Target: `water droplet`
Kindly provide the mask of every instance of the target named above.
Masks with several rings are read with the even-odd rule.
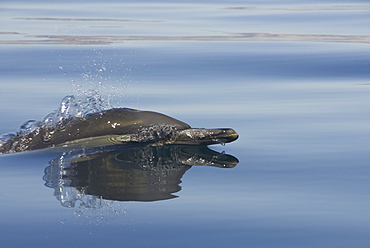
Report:
[[[16,135],[15,133],[4,133],[6,134],[2,134],[0,137],[0,144],[3,143],[7,142],[7,141],[12,139],[17,136]]]
[[[27,121],[20,126],[20,130],[18,131],[23,132],[29,133],[32,132],[36,129],[38,125],[38,121],[34,120],[30,120],[28,121]]]
[[[52,139],[55,132],[55,129],[51,128],[47,129],[46,129],[43,135],[43,140],[44,142],[48,142]]]

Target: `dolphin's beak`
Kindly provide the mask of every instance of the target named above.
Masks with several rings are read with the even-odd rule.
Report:
[[[231,142],[236,140],[239,136],[235,130],[226,128],[220,129],[209,129],[193,128],[191,129],[187,129],[179,131],[177,139],[173,142],[176,144],[197,145],[203,145],[222,144]]]
[[[231,129],[207,129],[208,131],[213,133],[214,134],[210,137],[213,137],[213,139],[217,139],[223,143],[227,143],[232,142],[238,139],[239,135],[237,134],[235,130]]]

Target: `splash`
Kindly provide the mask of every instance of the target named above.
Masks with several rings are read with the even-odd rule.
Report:
[[[12,153],[26,150],[28,145],[33,138],[38,135],[41,129],[46,130],[43,136],[44,141],[47,141],[51,139],[56,131],[60,131],[64,129],[66,124],[72,119],[78,117],[82,118],[90,114],[102,111],[111,108],[110,104],[103,100],[100,94],[93,90],[89,90],[84,97],[76,97],[72,95],[69,95],[63,98],[59,107],[59,108],[45,116],[41,121],[29,120],[22,124],[16,133],[7,133],[0,136],[0,154],[5,153]]]
[[[55,190],[54,194],[61,205],[65,207],[72,208],[76,206],[76,202],[80,202],[80,208],[97,209],[104,207],[104,201],[97,196],[87,195],[73,187],[65,187],[65,185],[69,185],[72,183],[70,179],[68,179],[68,170],[69,164],[64,164],[61,159],[60,161],[52,161],[54,164],[54,166],[50,166],[45,169],[45,175],[43,179],[46,183],[44,185]],[[61,158],[62,158],[66,155],[62,155]]]
[[[78,157],[70,151],[64,153],[58,157],[49,162],[50,166],[45,168],[43,179],[46,187],[54,189],[54,195],[63,207],[75,209],[74,214],[77,217],[83,217],[86,219],[95,223],[103,223],[116,218],[116,216],[125,214],[125,209],[118,203],[112,200],[103,199],[97,195],[91,195],[84,193],[83,188],[76,188],[76,181],[73,179],[75,171],[70,167],[73,167],[71,160],[75,159]]]
[[[55,111],[47,115],[42,121],[43,124],[47,126],[56,126],[71,118],[76,117],[84,117],[89,114],[105,110],[111,108],[111,106],[103,100],[101,96],[94,90],[90,90],[85,97],[81,99],[76,98],[75,96],[71,95],[64,97],[58,109]]]

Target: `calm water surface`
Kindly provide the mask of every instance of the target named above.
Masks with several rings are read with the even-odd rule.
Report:
[[[60,172],[69,162],[61,163],[61,152],[49,150],[0,156],[0,208],[1,224],[0,241],[4,247],[66,247],[106,246],[143,247],[368,247],[370,243],[370,178],[370,69],[370,6],[367,1],[295,1],[233,1],[226,3],[206,1],[201,4],[185,2],[143,2],[112,1],[105,3],[81,1],[67,3],[6,1],[1,3],[0,54],[0,133],[17,131],[22,122],[32,119],[40,120],[58,107],[62,98],[67,95],[83,96],[94,89],[112,106],[137,108],[165,113],[196,127],[233,127],[241,136],[235,143],[209,147],[214,151],[231,155],[240,162],[232,168],[175,165],[167,174],[148,175],[143,169],[125,167],[126,155],[119,155],[119,162],[105,162],[118,154],[112,153],[91,160],[76,163],[71,173],[62,178]],[[130,194],[115,191],[111,185],[126,185]],[[194,152],[206,156],[214,153],[202,150]],[[151,191],[157,187],[164,194],[156,195]],[[114,174],[116,179],[103,180]]]

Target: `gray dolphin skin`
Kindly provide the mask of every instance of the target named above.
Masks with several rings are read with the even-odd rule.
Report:
[[[232,129],[214,129],[192,128],[187,124],[166,115],[149,111],[143,111],[127,108],[114,108],[87,115],[84,117],[75,117],[65,120],[56,127],[41,127],[35,132],[29,134],[25,137],[15,137],[12,143],[4,147],[2,152],[7,154],[6,149],[16,152],[27,151],[56,147],[102,147],[112,145],[126,144],[163,145],[175,144],[178,145],[204,145],[221,144],[231,142],[238,138],[238,134]]]

